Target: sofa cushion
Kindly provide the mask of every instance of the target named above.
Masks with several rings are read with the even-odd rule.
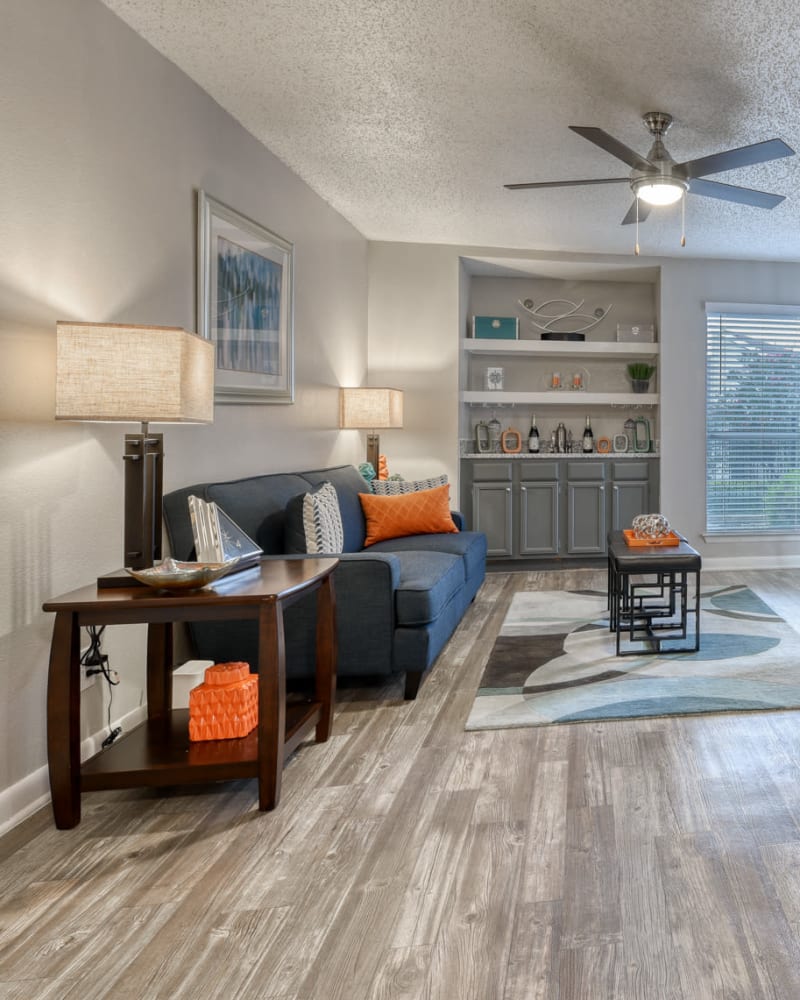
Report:
[[[464,585],[465,577],[462,559],[457,556],[446,553],[427,551],[403,551],[396,554],[400,564],[400,578],[395,596],[397,621],[398,626],[420,625],[436,620],[455,595]]]
[[[410,481],[389,479],[372,481],[372,492],[377,495],[396,495],[428,490],[449,483],[446,474],[428,479]]]
[[[455,533],[410,536],[383,541],[370,547],[369,551],[374,552],[398,553],[409,550],[439,551],[461,556],[464,562],[467,580],[477,573],[482,578],[485,571],[487,543],[485,534],[479,532],[463,531]]]
[[[458,530],[452,520],[449,509],[449,486],[445,484],[433,489],[395,496],[380,496],[369,494],[360,494],[360,499],[367,523],[366,547],[383,540],[410,535],[453,532]]]
[[[266,554],[284,554],[284,529],[285,507],[290,498],[308,489],[306,481],[297,474],[273,474],[232,481],[208,484],[202,492],[197,494],[210,501],[215,501],[237,525],[259,544]]]
[[[343,548],[343,529],[336,490],[330,482],[326,482],[292,498],[286,506],[285,537],[286,550],[290,553],[323,553],[340,554]]]

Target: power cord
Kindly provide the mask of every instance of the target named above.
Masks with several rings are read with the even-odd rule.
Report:
[[[109,686],[109,698],[107,712],[107,720],[109,731],[108,736],[103,740],[101,745],[104,749],[112,745],[122,731],[121,727],[111,727],[111,713],[113,698],[113,687],[119,685],[119,677],[116,671],[110,669],[108,655],[102,652],[102,637],[106,626],[87,625],[86,628],[90,642],[89,646],[81,657],[80,663],[86,667],[86,676],[90,677],[99,674],[103,676]]]

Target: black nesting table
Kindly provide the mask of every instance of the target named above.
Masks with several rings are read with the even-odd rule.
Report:
[[[700,648],[700,585],[701,555],[681,538],[678,546],[629,546],[622,531],[618,530],[608,534],[608,585],[610,630],[616,634],[616,654],[620,656],[656,652],[694,652]],[[689,583],[694,578],[694,599],[689,602]],[[694,614],[694,628],[690,632],[688,619]]]

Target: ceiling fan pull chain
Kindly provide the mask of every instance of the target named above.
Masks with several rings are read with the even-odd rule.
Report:
[[[685,190],[682,197],[682,203],[681,210],[682,214],[681,221],[681,240],[680,244],[682,248],[686,246],[685,227],[685,218],[686,196]]]

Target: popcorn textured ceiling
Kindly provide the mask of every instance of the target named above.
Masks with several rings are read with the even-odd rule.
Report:
[[[628,254],[633,251],[634,227],[619,225],[633,198],[625,185],[509,192],[503,183],[626,176],[628,167],[568,129],[568,125],[596,125],[645,155],[652,141],[640,118],[647,110],[667,111],[676,119],[665,144],[677,162],[778,136],[800,152],[800,16],[794,0],[708,0],[704,3],[611,0],[215,0],[103,0],[125,22],[188,75],[369,239]],[[800,155],[713,176],[715,180],[787,195],[786,201],[771,211],[689,195],[686,206],[687,248],[680,250],[680,206],[654,209],[638,236],[643,254],[800,260]]]

